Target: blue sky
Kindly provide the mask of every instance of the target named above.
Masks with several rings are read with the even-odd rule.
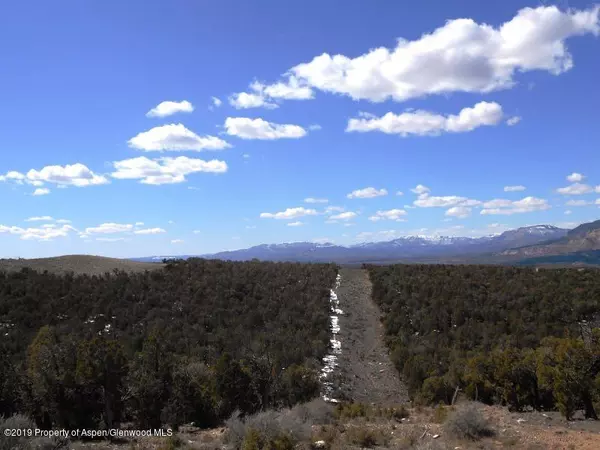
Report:
[[[29,257],[84,253],[123,257],[214,252],[265,243],[324,240],[347,244],[411,234],[484,235],[523,225],[547,223],[568,227],[598,218],[600,190],[599,141],[600,16],[598,6],[584,0],[482,2],[478,0],[405,2],[391,1],[304,1],[301,6],[275,0],[250,2],[173,0],[33,1],[5,2],[0,19],[1,146],[0,157],[0,257]]]

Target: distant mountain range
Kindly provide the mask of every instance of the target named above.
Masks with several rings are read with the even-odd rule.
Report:
[[[600,220],[583,224],[569,231],[562,238],[547,241],[536,244],[529,245],[508,249],[502,252],[502,255],[525,258],[536,258],[600,250]]]
[[[440,237],[408,236],[384,242],[371,242],[348,246],[341,246],[330,243],[321,244],[309,242],[258,245],[250,248],[205,255],[195,255],[199,257],[239,261],[255,259],[273,261],[358,263],[369,262],[418,261],[430,262],[441,261],[468,262],[472,260],[483,262],[508,262],[539,254],[530,254],[520,249],[542,247],[558,242],[562,242],[583,226],[571,231],[549,225],[537,225],[506,231],[500,234],[476,238],[439,236]],[[152,256],[133,260],[148,262],[159,262],[172,256]],[[587,230],[600,233],[600,220],[596,225]],[[185,259],[193,255],[176,256]]]

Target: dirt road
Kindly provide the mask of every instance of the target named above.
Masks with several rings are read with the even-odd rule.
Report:
[[[351,399],[355,401],[385,405],[402,403],[408,401],[408,394],[389,358],[387,348],[383,342],[384,331],[380,319],[380,311],[371,298],[371,284],[366,271],[359,269],[341,269],[341,285],[337,291],[341,309],[345,312],[339,319],[340,331],[339,336],[342,351],[338,358],[337,379],[339,387],[338,394],[339,399]]]

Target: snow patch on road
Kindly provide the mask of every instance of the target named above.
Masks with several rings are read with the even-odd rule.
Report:
[[[339,300],[335,290],[338,289],[341,283],[341,274],[336,275],[336,283],[334,288],[330,292],[330,309],[333,314],[330,316],[331,322],[330,326],[332,335],[330,340],[331,346],[331,352],[323,358],[323,367],[320,375],[320,379],[323,386],[322,397],[327,402],[338,403],[339,401],[331,397],[333,390],[333,383],[330,376],[338,365],[337,361],[338,357],[341,353],[341,342],[338,337],[340,331],[339,320],[339,315],[344,313],[339,307]]]

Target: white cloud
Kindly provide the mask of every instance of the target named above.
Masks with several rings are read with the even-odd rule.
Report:
[[[260,118],[254,119],[239,117],[228,117],[225,122],[225,126],[227,134],[245,139],[275,140],[285,138],[292,138],[294,139],[304,137],[307,133],[305,129],[300,126],[291,124],[279,124],[268,122]]]
[[[571,210],[565,210],[564,213],[565,215],[569,215],[573,213],[572,212]]]
[[[194,111],[194,106],[188,101],[185,100],[180,102],[168,101],[164,101],[159,104],[151,110],[147,112],[146,117],[166,117],[178,113],[190,113]]]
[[[172,245],[173,244],[177,244],[184,243],[184,240],[180,239],[175,239],[171,240]]]
[[[334,243],[335,241],[329,238],[316,238],[311,241],[312,242],[318,244],[325,244]]]
[[[140,222],[135,222],[135,226],[137,227],[142,226],[144,226],[144,222],[138,221]]]
[[[308,127],[308,129],[311,131],[317,131],[322,129],[321,125],[315,124],[313,124]]]
[[[133,230],[133,225],[129,224],[108,223],[104,223],[96,227],[89,227],[85,229],[85,234],[89,235],[92,234],[112,234],[125,232]]]
[[[50,190],[47,188],[36,188],[32,194],[34,196],[41,196],[50,194]]]
[[[7,181],[13,181],[19,184],[22,184],[25,179],[26,181],[26,176],[19,172],[15,171],[9,171],[4,175],[0,175],[0,181],[4,182]]]
[[[261,213],[259,218],[268,218],[288,220],[294,219],[305,216],[312,215],[316,215],[317,211],[313,209],[306,209],[303,207],[298,207],[294,208],[287,208],[284,212],[270,213]]]
[[[36,186],[41,186],[45,183],[49,183],[56,184],[60,187],[72,186],[81,187],[105,184],[109,182],[107,178],[102,175],[97,175],[84,165],[79,163],[71,165],[59,166],[60,165],[46,166],[39,170],[31,169],[25,174],[20,173],[15,171],[11,171],[4,175],[0,176],[0,181],[12,181],[20,184],[27,183]],[[46,192],[36,189],[39,193],[33,195],[44,195]]]
[[[55,226],[51,227],[46,226],[25,228],[13,226],[0,225],[0,233],[7,233],[20,236],[20,239],[25,240],[49,241],[55,238],[63,237],[67,237],[71,232],[76,231],[72,226],[66,224],[60,227]]]
[[[480,201],[459,196],[431,196],[426,192],[419,195],[418,199],[412,203],[416,206],[425,208],[434,207],[446,207],[461,206],[468,207],[480,205]]]
[[[304,224],[304,223],[300,221],[295,221],[297,222],[292,222],[287,224],[287,226],[294,227],[303,226]]]
[[[330,216],[329,220],[333,221],[342,220],[349,220],[355,218],[357,215],[357,213],[349,211],[347,212],[343,212],[339,214]]]
[[[529,196],[517,201],[513,201],[501,199],[492,200],[492,201],[484,203],[484,209],[481,210],[480,214],[485,215],[510,215],[520,213],[525,213],[546,210],[550,208],[547,200]]]
[[[398,134],[404,137],[411,135],[426,136],[434,136],[446,132],[452,133],[469,132],[481,126],[489,126],[498,124],[503,118],[502,108],[498,103],[480,102],[473,107],[462,109],[458,115],[451,115],[445,116],[422,110],[407,112],[397,115],[390,112],[381,117],[369,118],[353,118],[349,120],[346,130],[348,132],[359,132],[380,131],[387,134]]]
[[[580,200],[570,200],[566,202],[567,207],[568,206],[577,207],[587,206],[593,204],[593,202],[592,201]]]
[[[507,119],[506,124],[509,126],[513,126],[519,123],[522,119],[520,116],[514,116]]]
[[[222,100],[219,99],[219,98],[212,96],[214,97],[211,97],[212,102],[214,107],[220,107],[222,104]]]
[[[328,199],[322,198],[316,198],[308,197],[310,198],[305,198],[304,201],[306,203],[316,204],[317,203],[328,203]]]
[[[573,172],[573,173],[569,175],[566,177],[567,181],[574,183],[577,182],[582,182],[585,177],[585,176],[579,173]]]
[[[65,219],[58,219],[57,218],[56,223],[61,224],[70,224],[71,222],[71,220]]]
[[[355,190],[348,194],[347,193],[347,198],[351,199],[362,198],[371,198],[388,195],[388,191],[385,189],[377,189],[373,187],[367,187],[367,188]]]
[[[390,209],[392,210],[378,211],[377,210],[376,214],[368,218],[370,221],[391,220],[397,221],[399,222],[404,221],[403,217],[407,215],[407,211],[400,209]]]
[[[303,100],[312,99],[314,96],[312,89],[305,84],[301,84],[296,77],[289,75],[286,82],[278,82],[270,85],[266,85],[256,81],[250,84],[250,92],[242,92],[233,94],[229,99],[230,104],[237,109],[244,109],[262,107],[273,109],[278,107],[277,100]]]
[[[374,102],[382,102],[390,98],[396,101],[404,101],[429,95],[457,92],[484,93],[513,87],[516,83],[514,77],[516,73],[540,70],[557,75],[569,70],[575,65],[564,41],[578,35],[600,34],[599,17],[600,7],[594,6],[585,10],[570,9],[564,12],[553,6],[541,6],[536,8],[523,8],[510,20],[496,27],[466,18],[450,20],[429,34],[425,34],[414,40],[398,39],[395,48],[378,47],[354,58],[339,54],[335,55],[324,53],[308,62],[293,67],[285,74],[286,78],[306,87]],[[259,98],[266,88],[259,83]]]
[[[146,229],[134,230],[134,234],[142,235],[146,235],[164,233],[167,231],[161,228],[150,228]]]
[[[245,159],[249,159],[250,158],[250,154],[245,153],[243,155],[242,153],[242,157]]]
[[[128,145],[132,148],[145,151],[190,151],[213,150],[219,150],[231,147],[226,141],[214,136],[200,136],[188,129],[182,124],[169,124],[155,127],[147,131],[140,133],[128,141]]]
[[[123,237],[113,238],[100,237],[95,239],[96,241],[105,242],[119,242],[127,240]]]
[[[331,214],[335,212],[341,212],[345,211],[345,208],[338,206],[329,206],[325,208],[325,213],[327,214]]]
[[[117,170],[110,175],[114,178],[121,179],[138,179],[141,183],[155,185],[179,183],[186,181],[186,175],[199,172],[218,173],[223,173],[227,171],[228,167],[224,161],[214,160],[207,161],[200,159],[181,156],[176,158],[166,157],[155,159],[149,159],[145,157],[139,157],[113,162],[114,168]]]
[[[472,209],[471,207],[460,206],[456,206],[448,209],[445,213],[446,216],[448,216],[460,218],[465,218],[470,216]]]
[[[54,220],[53,217],[49,216],[33,216],[35,217],[31,217],[25,220],[26,222],[43,221],[52,221]]]
[[[589,185],[576,182],[568,186],[561,188],[557,188],[556,192],[563,195],[581,195],[591,193],[595,190],[597,191],[598,187],[594,188]]]
[[[401,191],[397,191],[396,194],[398,196],[402,196],[405,194]]]
[[[201,234],[201,230],[193,230],[193,234]]]
[[[505,186],[504,188],[504,192],[518,192],[526,190],[526,187],[521,185],[514,185],[510,186]]]
[[[419,195],[424,194],[431,191],[430,190],[428,187],[427,187],[421,184],[420,184],[415,187],[416,188],[411,189],[411,193],[412,192]]]

